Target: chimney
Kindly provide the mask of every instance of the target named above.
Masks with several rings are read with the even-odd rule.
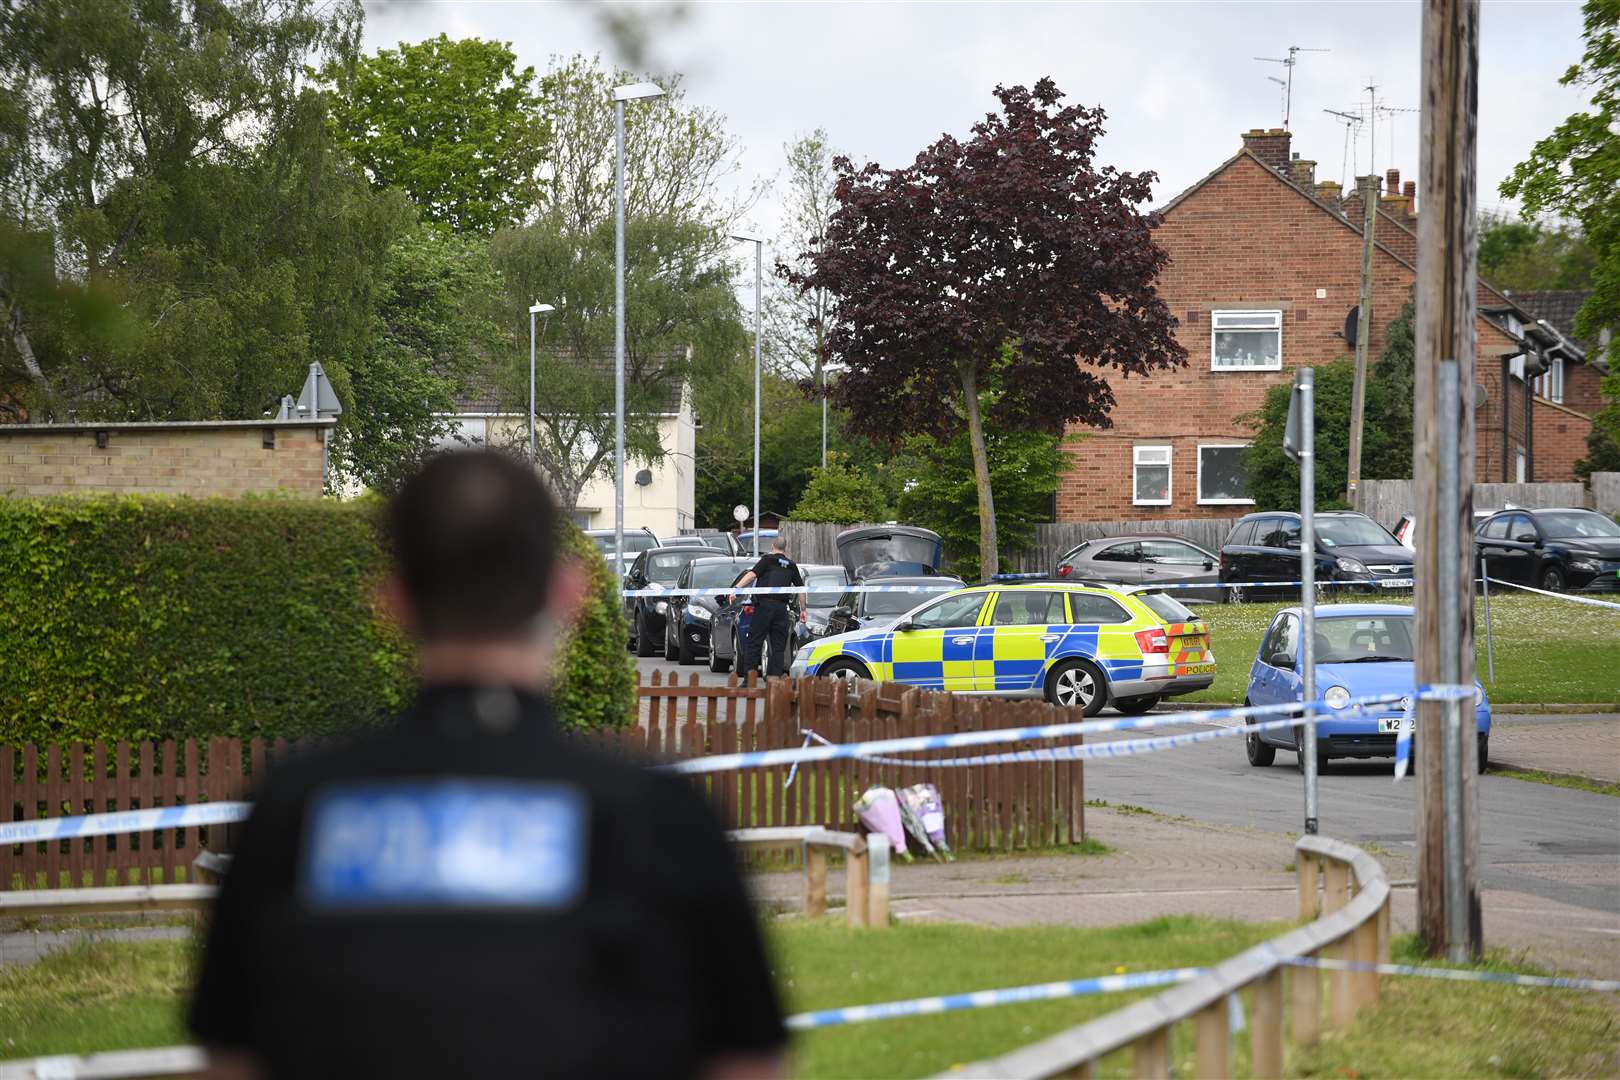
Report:
[[[1298,154],[1294,153],[1289,163],[1289,176],[1295,185],[1300,187],[1308,192],[1315,186],[1314,173],[1317,162],[1307,159],[1301,159]]]
[[[1242,135],[1244,147],[1264,164],[1270,168],[1286,175],[1290,159],[1291,135],[1284,129],[1278,127],[1267,130],[1255,128]]]
[[[1343,186],[1337,181],[1326,180],[1316,184],[1316,192],[1319,200],[1335,208],[1338,207]]]
[[[1407,200],[1401,193],[1400,172],[1395,168],[1390,168],[1385,173],[1386,193],[1379,198],[1380,208],[1397,219],[1403,219],[1407,213]]]
[[[1386,172],[1387,193],[1392,197],[1398,196],[1401,190],[1399,169],[1393,168],[1389,168]]]
[[[1417,212],[1416,199],[1416,188],[1415,181],[1409,180],[1404,182],[1403,193],[1406,199],[1408,211],[1409,215],[1415,216]]]

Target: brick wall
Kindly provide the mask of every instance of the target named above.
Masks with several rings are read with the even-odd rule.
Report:
[[[295,421],[278,423],[230,422],[174,424],[116,424],[93,426],[40,424],[0,426],[0,494],[37,496],[100,491],[169,493],[199,496],[281,491],[314,497],[321,495],[323,479],[323,436],[332,422]],[[98,432],[105,432],[106,447],[97,448]]]
[[[1142,378],[1109,377],[1116,399],[1111,430],[1083,429],[1089,437],[1070,451],[1075,467],[1064,477],[1058,495],[1058,520],[1226,517],[1243,512],[1246,506],[1198,501],[1198,444],[1247,441],[1253,433],[1237,419],[1259,408],[1268,387],[1291,382],[1295,366],[1322,363],[1353,353],[1341,335],[1346,315],[1359,301],[1361,240],[1358,233],[1249,156],[1239,157],[1168,211],[1156,236],[1171,258],[1158,287],[1180,324],[1176,335],[1190,355],[1187,367]],[[1282,310],[1281,371],[1215,371],[1211,365],[1211,311],[1222,309]],[[1384,346],[1385,328],[1407,300],[1414,278],[1413,269],[1380,248],[1374,255],[1370,355],[1375,361]],[[1132,446],[1172,446],[1172,500],[1168,506],[1141,505],[1132,501]],[[1499,363],[1487,358],[1514,349],[1504,334],[1480,320],[1481,369]],[[1269,153],[1277,153],[1273,133],[1261,133]]]
[[[1574,364],[1566,363],[1564,369],[1564,391],[1562,404],[1576,411],[1590,416],[1601,410],[1604,405],[1601,392],[1601,373],[1589,364]]]
[[[1587,454],[1586,441],[1593,425],[1590,417],[1567,407],[1536,398],[1534,405],[1532,463],[1534,481],[1560,482],[1573,478],[1573,464]]]

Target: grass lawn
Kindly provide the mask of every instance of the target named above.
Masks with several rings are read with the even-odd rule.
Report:
[[[1492,703],[1620,703],[1620,613],[1546,597],[1526,595],[1491,596],[1496,682],[1486,682],[1483,605],[1476,596],[1477,672]],[[1260,640],[1277,611],[1297,602],[1198,605],[1197,614],[1210,624],[1212,643],[1218,662],[1217,680],[1207,691],[1174,700],[1241,704]],[[1411,604],[1410,594],[1387,598],[1390,602]]]
[[[1286,926],[1172,916],[1126,927],[1088,930],[1062,927],[985,928],[952,924],[902,924],[880,933],[852,931],[835,921],[779,920],[769,926],[774,969],[790,1012],[1108,974],[1215,963],[1284,930]],[[1614,1076],[1620,1063],[1620,1010],[1610,995],[1407,979],[1386,981],[1384,1001],[1349,1032],[1330,1035],[1317,1048],[1289,1054],[1289,1075],[1345,1077],[1393,1076]],[[169,1045],[186,1041],[180,1020],[193,952],[189,941],[81,944],[28,966],[0,969],[0,1058]],[[893,1020],[804,1033],[794,1041],[793,1075],[802,1077],[918,1077],[998,1054],[1096,1017],[1154,990]],[[1192,1025],[1179,1025],[1173,1049],[1178,1075],[1193,1074]],[[1130,1058],[1122,1053],[1102,1063],[1104,1076],[1128,1076]],[[1247,1039],[1235,1037],[1234,1075],[1247,1075]],[[1397,962],[1421,962],[1407,939],[1396,944]]]

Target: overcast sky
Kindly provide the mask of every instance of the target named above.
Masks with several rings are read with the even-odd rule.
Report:
[[[652,75],[683,74],[690,98],[722,113],[745,148],[744,171],[760,177],[780,172],[783,143],[818,126],[851,158],[901,166],[943,131],[961,135],[994,104],[992,87],[1051,76],[1072,101],[1103,106],[1109,115],[1101,162],[1158,174],[1155,206],[1196,181],[1238,150],[1241,131],[1282,123],[1281,90],[1268,76],[1287,78],[1283,65],[1255,61],[1254,56],[1286,57],[1289,45],[1331,50],[1300,54],[1293,80],[1292,127],[1295,151],[1318,162],[1318,178],[1352,180],[1353,167],[1400,168],[1404,178],[1417,178],[1417,114],[1378,114],[1375,147],[1364,124],[1351,162],[1345,162],[1345,126],[1322,110],[1366,111],[1370,81],[1381,104],[1401,109],[1418,105],[1420,8],[1416,3],[907,3],[873,2],[694,2],[683,22],[660,36],[647,63]],[[1580,5],[1572,0],[1486,1],[1482,15],[1479,163],[1481,205],[1503,205],[1496,185],[1542,136],[1585,102],[1579,91],[1557,85],[1562,72],[1582,54]],[[614,45],[587,4],[537,1],[368,2],[367,50],[445,33],[510,41],[522,62],[543,71],[552,55],[585,52],[612,57]],[[778,215],[769,200],[758,207],[751,225],[769,233]]]

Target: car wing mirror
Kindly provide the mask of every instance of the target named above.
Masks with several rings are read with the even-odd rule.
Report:
[[[1207,571],[1214,569],[1215,564],[1214,564],[1213,560],[1205,558],[1202,564],[1204,570]]]
[[[894,632],[899,632],[901,633],[908,632],[914,629],[913,623],[909,620],[902,620],[894,625]]]
[[[1538,542],[1538,535],[1531,533],[1518,535],[1513,539],[1518,543],[1535,544]]]
[[[1272,654],[1270,661],[1272,666],[1291,670],[1295,665],[1295,658],[1286,652],[1279,651]]]

